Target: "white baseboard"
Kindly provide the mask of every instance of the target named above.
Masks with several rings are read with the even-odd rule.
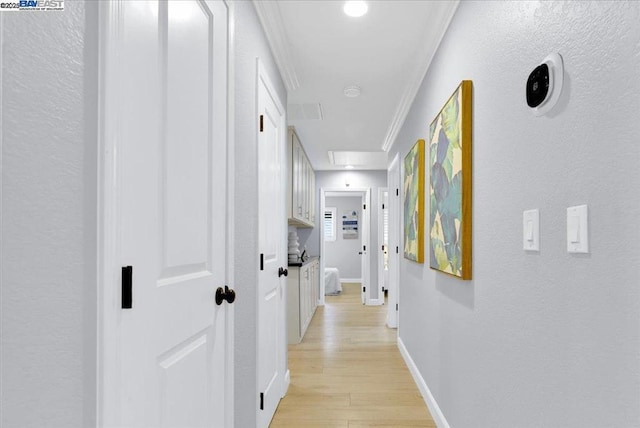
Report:
[[[362,278],[341,278],[340,281],[341,284],[346,283],[362,283]]]
[[[436,424],[440,428],[450,428],[448,423],[426,383],[400,337],[398,337],[398,347],[413,377],[430,412]]]
[[[369,299],[367,305],[373,306],[377,306],[385,304],[384,303],[384,298],[381,298],[377,299]]]
[[[284,398],[287,392],[290,385],[290,371],[288,368],[287,370],[284,377],[284,382],[283,386],[282,397]]]

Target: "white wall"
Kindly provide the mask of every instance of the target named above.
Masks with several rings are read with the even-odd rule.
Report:
[[[400,304],[400,336],[450,426],[458,428],[569,427],[640,427],[640,322],[640,231],[637,220],[640,213],[640,143],[640,2],[462,2],[452,21],[389,158],[398,150],[403,157],[418,138],[428,139],[428,125],[462,79],[473,79],[473,281],[462,281],[436,273],[425,266],[401,259]],[[534,117],[525,104],[525,82],[530,71],[550,52],[558,52],[564,57],[566,86],[558,106],[546,117]],[[566,253],[566,207],[588,203],[590,222],[590,254],[578,255]],[[528,254],[522,250],[522,211],[540,208],[541,253]]]
[[[2,336],[0,386],[2,427],[95,427],[96,407],[96,278],[97,76],[97,5],[66,1],[64,12],[1,13],[2,63],[2,195],[2,250],[0,295]]]
[[[371,188],[371,203],[372,207],[378,207],[378,188],[387,186],[387,178],[386,171],[366,170],[362,171],[356,170],[350,171],[316,171],[316,197],[318,202],[316,205],[316,218],[321,219],[320,210],[320,188],[341,188],[348,189],[345,185],[346,181],[350,184],[349,188]],[[321,228],[317,227],[313,229],[306,229],[298,228],[299,241],[301,245],[306,245],[309,254],[315,255],[319,254],[320,248],[320,240]],[[370,244],[372,249],[379,249],[381,252],[381,243],[378,239],[378,208],[370,210],[371,220]],[[381,286],[378,281],[378,260],[377,253],[371,253],[370,273],[369,277],[372,285],[378,285],[373,287],[372,299],[378,299],[377,293]]]
[[[340,273],[340,279],[362,279],[362,256],[358,253],[362,251],[362,232],[361,228],[362,222],[362,198],[359,196],[351,196],[347,197],[326,197],[325,202],[326,207],[332,207],[336,208],[336,241],[325,241],[324,251],[325,259],[325,267],[331,267],[338,268]],[[354,210],[357,214],[358,222],[358,235],[357,239],[343,239],[342,218],[345,212],[353,212]]]
[[[260,58],[283,104],[286,105],[286,92],[258,19],[252,1],[234,1],[235,19],[234,23],[235,35],[235,150],[235,238],[235,275],[233,287],[238,295],[235,304],[235,427],[252,427],[257,425],[256,416],[258,405],[256,361],[257,343],[257,293],[259,260],[258,239],[258,163],[256,103],[256,58]],[[284,228],[287,220],[282,218]]]

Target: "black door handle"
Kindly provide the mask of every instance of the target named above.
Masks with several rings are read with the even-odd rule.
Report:
[[[280,277],[284,275],[286,278],[288,275],[288,269],[286,269],[282,267],[280,267],[278,271],[278,276]]]
[[[218,287],[215,294],[215,300],[217,305],[221,305],[225,299],[231,305],[235,300],[236,295],[234,290],[225,285],[224,290],[222,287]]]

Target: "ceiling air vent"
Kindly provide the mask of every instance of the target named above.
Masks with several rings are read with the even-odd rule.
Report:
[[[289,121],[312,120],[323,120],[323,115],[322,108],[320,103],[305,103],[301,104],[288,104],[288,117]]]

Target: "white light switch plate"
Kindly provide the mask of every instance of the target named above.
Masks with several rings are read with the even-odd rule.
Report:
[[[567,208],[567,251],[570,253],[589,253],[588,232],[588,209],[587,205],[581,205]]]
[[[527,251],[540,251],[539,240],[539,210],[535,209],[533,210],[523,211],[523,249]]]

